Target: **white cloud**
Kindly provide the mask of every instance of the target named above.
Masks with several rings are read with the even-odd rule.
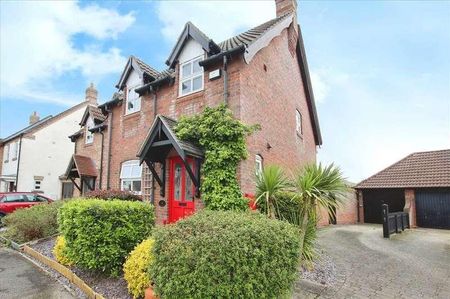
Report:
[[[160,1],[158,8],[158,16],[163,25],[162,29],[162,33],[165,38],[171,42],[176,41],[186,22],[190,21],[216,42],[220,42],[232,36],[237,33],[258,25],[270,19],[275,17],[275,5],[274,1],[239,1],[239,6],[233,1]]]
[[[325,81],[326,79],[324,75],[320,72],[311,71],[311,79],[313,87],[314,97],[317,103],[323,103],[328,95],[329,91],[329,86],[328,82]]]
[[[71,105],[75,101],[79,102],[79,97],[75,98],[74,92],[61,92],[53,83],[63,75],[75,71],[80,71],[87,81],[100,78],[111,73],[120,72],[126,60],[117,48],[101,49],[99,42],[109,39],[114,39],[131,25],[135,19],[132,13],[121,15],[115,10],[107,9],[94,5],[80,6],[78,2],[69,1],[41,2],[1,2],[1,22],[0,41],[1,45],[0,68],[0,97],[26,98],[32,100]],[[83,48],[77,48],[73,40],[77,34],[87,35],[93,40],[92,44]],[[83,91],[75,91],[78,95]]]

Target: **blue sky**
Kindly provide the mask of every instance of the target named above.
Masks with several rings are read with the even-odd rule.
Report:
[[[327,163],[334,162],[341,166],[346,176],[356,182],[378,171],[410,153],[416,151],[450,148],[450,1],[407,2],[309,1],[299,3],[298,14],[304,37],[324,142],[318,153],[319,160]],[[35,110],[43,117],[50,114],[54,115],[83,99],[85,87],[93,81],[99,90],[100,103],[108,100],[115,90],[115,85],[129,55],[136,55],[157,69],[165,68],[164,63],[185,22],[191,20],[214,40],[219,41],[275,17],[274,2],[207,2],[203,1],[163,2],[139,1],[67,2],[2,2],[0,4],[1,27],[0,42],[0,137],[5,137],[27,125],[29,115]]]

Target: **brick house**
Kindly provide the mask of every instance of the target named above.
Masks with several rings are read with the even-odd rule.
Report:
[[[168,69],[161,71],[156,70],[135,56],[130,57],[116,86],[118,90],[109,101],[98,106],[87,108],[81,123],[81,129],[70,137],[76,145],[76,151],[69,164],[66,175],[77,184],[76,195],[93,188],[130,190],[142,194],[144,199],[155,203],[158,223],[167,223],[203,207],[198,189],[200,182],[200,168],[204,151],[192,144],[178,140],[172,130],[179,116],[199,113],[206,107],[226,103],[236,117],[246,124],[259,124],[262,129],[247,138],[248,159],[240,163],[237,174],[242,191],[252,195],[255,191],[254,176],[266,164],[278,164],[292,172],[303,165],[316,162],[316,147],[322,144],[321,135],[301,32],[296,19],[297,4],[295,0],[276,0],[276,18],[238,35],[218,43],[208,37],[190,22],[186,24],[166,62]]]
[[[450,150],[440,150],[438,151],[419,152],[411,154],[383,170],[364,180],[354,187],[358,190],[359,208],[359,217],[361,222],[374,223],[382,223],[382,217],[381,204],[388,204],[390,212],[399,212],[404,211],[409,213],[411,227],[450,228]]]

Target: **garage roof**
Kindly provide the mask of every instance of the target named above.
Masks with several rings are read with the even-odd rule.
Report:
[[[439,187],[450,187],[450,149],[444,150],[421,152],[417,152],[409,155],[401,160],[381,171],[357,184],[355,188],[358,189],[381,188],[416,188]]]

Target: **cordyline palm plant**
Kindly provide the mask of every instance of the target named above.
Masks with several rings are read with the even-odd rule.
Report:
[[[314,249],[314,242],[316,237],[317,211],[318,206],[325,208],[330,215],[334,215],[336,209],[343,200],[343,196],[347,189],[346,185],[339,168],[332,164],[326,167],[320,165],[312,164],[306,166],[299,171],[293,182],[286,177],[282,169],[278,166],[273,165],[265,167],[262,173],[256,177],[256,202],[261,209],[266,212],[269,218],[277,218],[289,222],[300,227],[302,253],[304,261],[312,262],[315,254]]]
[[[264,206],[268,217],[274,219],[276,218],[277,204],[277,196],[282,192],[286,191],[291,184],[285,175],[281,167],[274,165],[269,165],[263,169],[262,173],[256,175],[256,203],[259,206]]]
[[[295,193],[299,203],[299,222],[301,230],[301,237],[302,247],[305,240],[305,234],[307,230],[308,223],[310,218],[315,216],[318,206],[326,209],[329,215],[334,215],[336,210],[343,200],[347,187],[341,173],[340,169],[332,164],[328,166],[324,167],[321,165],[312,164],[304,167],[304,169],[297,174],[294,184],[295,189]]]

